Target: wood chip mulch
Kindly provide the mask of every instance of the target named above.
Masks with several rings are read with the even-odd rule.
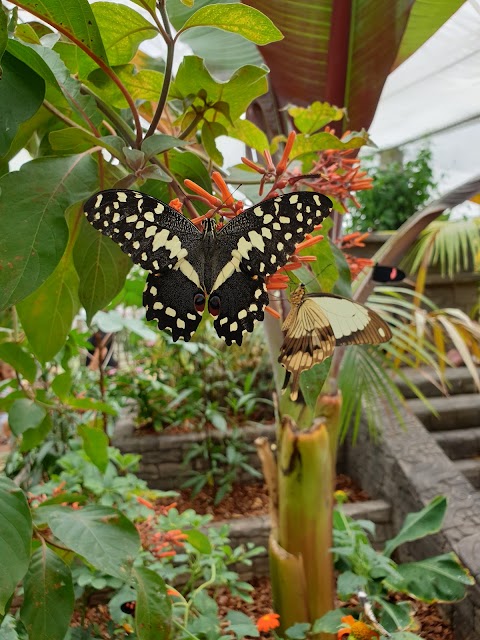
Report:
[[[190,489],[180,490],[179,496],[173,499],[179,512],[182,512],[189,508],[193,508],[197,513],[203,515],[208,514],[212,515],[214,521],[219,521],[268,514],[268,494],[266,485],[262,483],[251,483],[249,484],[235,484],[231,493],[226,496],[218,505],[214,505],[215,489],[211,487],[204,488],[198,495],[193,497]],[[347,495],[349,502],[359,502],[369,500],[368,494],[363,490],[349,477],[343,474],[339,474],[336,479],[335,489],[344,491]],[[172,500],[161,500],[161,504],[166,504]]]

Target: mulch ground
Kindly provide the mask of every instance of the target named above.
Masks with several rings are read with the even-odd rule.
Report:
[[[174,499],[179,513],[192,508],[199,514],[204,515],[208,514],[213,516],[213,520],[217,521],[263,515],[268,513],[268,494],[266,485],[262,483],[252,483],[250,484],[235,484],[231,493],[224,498],[218,505],[214,505],[215,489],[211,487],[204,488],[197,496],[192,496],[192,491],[188,489],[180,490],[179,496]],[[336,479],[335,489],[344,491],[347,495],[349,502],[361,502],[369,499],[368,494],[363,490],[348,476],[339,473]],[[170,499],[160,501],[165,504],[172,501]]]

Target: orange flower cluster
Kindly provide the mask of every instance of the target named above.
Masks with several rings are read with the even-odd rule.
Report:
[[[336,149],[319,152],[318,161],[315,161],[307,179],[299,179],[299,183],[307,185],[315,191],[323,193],[336,199],[347,212],[346,202],[350,199],[358,208],[360,205],[352,192],[368,189],[372,189],[372,178],[368,176],[366,172],[360,169],[360,161],[357,156],[358,149],[341,150]],[[342,140],[352,132],[348,131],[343,134]],[[325,131],[330,133],[334,131],[326,126]]]
[[[343,626],[337,633],[337,640],[347,637],[348,640],[378,640],[379,636],[377,632],[363,622],[355,620],[352,615],[340,618]]]
[[[368,237],[369,233],[354,232],[339,238],[336,243],[343,252],[350,270],[352,279],[355,279],[365,268],[369,268],[374,265],[374,261],[370,259],[352,256],[352,255],[345,252],[345,249],[349,249],[355,247],[364,247],[365,245],[364,240]]]
[[[175,507],[176,502],[166,506],[156,507],[151,503],[143,498],[137,496],[137,501],[148,508],[155,509],[157,513],[148,517],[145,521],[135,524],[140,536],[142,547],[150,552],[158,559],[176,556],[177,550],[184,547],[184,542],[188,536],[179,529],[167,531],[158,531],[158,517],[167,513],[171,509]]]
[[[279,614],[271,612],[260,617],[257,621],[256,625],[259,632],[267,632],[276,628],[280,626],[279,618],[280,618]]]

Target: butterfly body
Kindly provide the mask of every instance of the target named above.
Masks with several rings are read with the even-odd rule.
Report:
[[[215,317],[214,326],[218,334],[229,346],[233,341],[241,345],[244,332],[251,332],[256,321],[263,319],[265,307],[269,300],[264,279],[286,263],[295,250],[295,246],[330,213],[332,202],[321,194],[303,192],[291,193],[264,201],[242,212],[218,230],[214,219],[206,219],[201,230],[179,212],[159,200],[136,191],[111,189],[97,193],[86,202],[84,208],[88,221],[105,235],[111,237],[132,260],[149,272],[143,297],[147,320],[155,319],[160,329],[171,330],[174,342],[179,339],[189,340],[199,325],[205,307]]]
[[[291,400],[297,400],[301,373],[320,363],[333,354],[335,346],[343,346],[355,344],[377,344],[388,341],[392,335],[389,327],[375,312],[360,304],[333,294],[315,293],[307,294],[304,285],[300,285],[291,296],[291,309],[284,322],[282,328],[286,335],[280,350],[278,361],[287,369],[284,385],[285,389],[292,375]]]

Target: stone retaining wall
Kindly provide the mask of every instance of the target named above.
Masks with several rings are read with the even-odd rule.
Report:
[[[453,625],[456,640],[479,640],[480,633],[480,495],[456,468],[437,443],[415,416],[405,415],[406,429],[402,429],[394,418],[386,418],[380,441],[374,444],[367,435],[367,426],[363,424],[355,446],[348,445],[345,454],[345,471],[370,494],[391,502],[394,530],[398,531],[406,515],[422,508],[434,497],[440,494],[447,497],[448,507],[442,533],[402,546],[398,551],[398,559],[402,561],[417,560],[453,550],[475,578],[477,584],[468,589],[468,595],[464,600],[447,609]]]

